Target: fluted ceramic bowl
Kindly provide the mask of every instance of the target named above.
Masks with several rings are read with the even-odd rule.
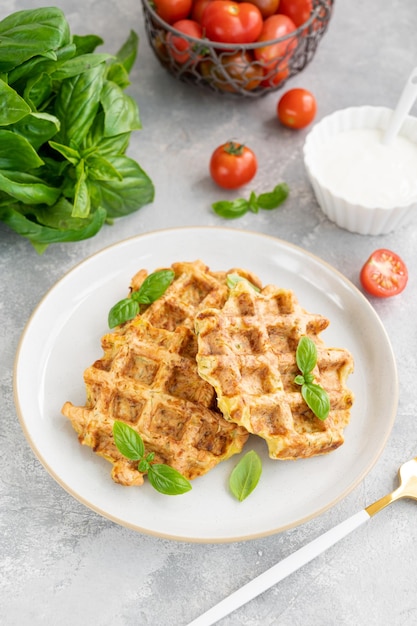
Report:
[[[386,107],[359,106],[337,111],[325,117],[315,125],[307,136],[303,150],[305,167],[319,205],[327,217],[343,229],[364,235],[377,235],[389,233],[415,218],[417,211],[417,192],[406,198],[401,198],[400,191],[391,203],[366,201],[358,202],[351,193],[343,193],[332,178],[331,167],[324,171],[320,163],[324,150],[336,136],[343,132],[358,129],[377,129],[382,136],[390,121],[393,111]],[[399,131],[399,135],[416,144],[417,155],[417,118],[408,116]],[[375,175],[375,186],[379,177]],[[417,186],[417,169],[416,171],[416,188]]]

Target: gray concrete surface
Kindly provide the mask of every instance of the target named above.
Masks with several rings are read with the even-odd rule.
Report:
[[[158,64],[145,38],[140,0],[57,0],[56,5],[64,9],[74,33],[97,33],[104,38],[108,52],[116,50],[132,27],[140,34],[140,49],[129,90],[140,106],[143,130],[135,135],[129,150],[156,183],[155,203],[101,231],[95,238],[79,243],[52,246],[40,257],[28,243],[0,224],[0,408],[0,622],[6,626],[182,626],[229,593],[321,533],[393,489],[399,464],[417,454],[417,296],[417,219],[408,227],[383,237],[365,237],[340,230],[323,216],[315,201],[302,164],[302,147],[307,130],[294,133],[279,126],[274,113],[279,93],[254,101],[225,98],[177,82]],[[18,421],[12,393],[13,365],[19,338],[33,308],[56,281],[83,258],[129,236],[163,228],[193,225],[222,225],[271,234],[303,247],[333,265],[359,287],[359,268],[372,250],[384,246],[398,251],[408,263],[411,277],[406,291],[396,299],[372,302],[388,332],[398,364],[400,391],[398,416],[386,447],[370,473],[350,495],[320,517],[278,535],[252,541],[210,545],[174,542],[133,532],[98,515],[67,494],[44,469],[30,449]],[[376,518],[301,570],[222,621],[222,626],[412,626],[417,623],[417,503],[405,500],[380,513]],[[318,119],[336,109],[361,104],[394,106],[403,84],[417,60],[417,8],[414,0],[377,1],[337,0],[332,21],[312,63],[288,85],[311,89],[318,99]],[[207,177],[208,157],[216,146],[231,137],[253,146],[261,163],[255,187],[262,191],[285,179],[292,194],[280,212],[252,214],[227,224],[210,210],[211,203],[222,196]],[[45,5],[38,0],[2,0],[0,19],[13,11]],[[378,375],[376,371],[374,393],[378,394]]]

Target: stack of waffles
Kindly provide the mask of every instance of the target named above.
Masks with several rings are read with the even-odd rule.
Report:
[[[171,465],[189,479],[203,475],[220,462],[242,451],[250,433],[266,440],[270,457],[276,459],[296,459],[329,452],[343,443],[343,431],[349,421],[353,397],[345,383],[353,368],[352,355],[344,348],[327,348],[319,335],[330,323],[322,316],[309,313],[302,309],[293,292],[269,285],[263,288],[256,275],[241,269],[233,269],[228,272],[212,272],[202,261],[173,263],[174,280],[163,295],[132,320],[124,323],[102,338],[103,356],[83,373],[88,397],[85,406],[77,407],[67,401],[61,411],[70,420],[81,442],[112,463],[112,478],[123,485],[141,485],[144,477],[133,462],[122,456],[114,444],[112,430],[115,419],[124,421],[141,435],[146,451],[155,453],[155,461]],[[331,409],[326,421],[319,420],[306,405],[293,378],[299,373],[295,359],[298,342],[302,335],[308,335],[316,344],[318,357],[314,378],[329,394]],[[138,290],[148,273],[141,269],[131,280],[131,291]],[[231,285],[228,278],[231,274],[239,279]]]

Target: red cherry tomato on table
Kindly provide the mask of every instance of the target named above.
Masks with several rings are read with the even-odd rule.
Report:
[[[277,116],[282,124],[290,128],[299,129],[303,128],[311,123],[316,115],[317,107],[316,99],[312,93],[305,89],[299,88],[295,88],[286,92],[279,100],[277,106]]]
[[[263,22],[261,13],[256,6],[247,2],[234,2],[230,0],[214,0],[207,4],[201,19],[201,24],[207,38],[212,41],[226,43],[251,43],[257,40],[261,32]]]
[[[276,65],[284,59],[288,60],[297,44],[297,37],[289,37],[281,41],[254,49],[255,58],[263,63],[267,67]],[[262,42],[267,42],[284,37],[297,29],[292,20],[286,16],[277,14],[267,18],[263,23],[262,29],[257,41]]]
[[[213,180],[221,187],[228,189],[235,189],[248,183],[255,176],[257,169],[257,160],[253,151],[245,145],[229,141],[215,149],[212,155],[210,162],[210,174]]]
[[[297,27],[301,26],[303,24],[310,18],[313,8],[312,0],[280,0],[278,11],[280,14],[284,14],[289,17],[290,17]]]
[[[201,60],[201,55],[198,54],[198,45],[178,35],[174,35],[172,32],[168,32],[166,40],[170,54],[178,63],[183,64],[187,62],[191,57],[195,61]],[[199,39],[203,38],[203,32],[200,24],[192,20],[184,19],[174,23],[172,26],[177,30],[186,35]]]
[[[403,260],[395,253],[386,249],[378,249],[372,253],[364,265],[360,273],[360,280],[363,287],[370,295],[377,297],[384,298],[396,295],[400,293],[405,289],[408,279],[408,270]]]
[[[191,11],[192,5],[192,0],[153,0],[153,6],[155,11],[161,19],[170,24],[172,24],[177,21],[187,18]]]

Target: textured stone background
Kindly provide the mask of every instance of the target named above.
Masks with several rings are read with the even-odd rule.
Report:
[[[116,50],[133,27],[142,39],[130,91],[139,103],[144,130],[136,134],[129,150],[156,183],[156,202],[83,243],[53,246],[41,257],[29,245],[0,224],[0,417],[0,622],[6,626],[39,626],[50,623],[59,626],[182,626],[220,599],[312,539],[394,488],[398,465],[417,454],[416,354],[417,350],[417,224],[380,238],[362,237],[338,229],[323,216],[314,199],[303,168],[301,153],[306,131],[295,133],[280,128],[275,118],[276,93],[255,101],[228,99],[175,82],[159,65],[146,42],[140,0],[58,0],[55,4],[64,9],[74,34],[95,33],[104,37],[107,52]],[[263,166],[257,177],[258,189],[266,189],[285,179],[291,187],[291,197],[278,214],[248,215],[227,226],[269,233],[301,246],[328,261],[358,286],[358,268],[372,250],[384,246],[400,252],[410,267],[410,282],[403,295],[390,301],[374,303],[390,337],[398,363],[400,382],[400,403],[393,431],[381,458],[360,486],[340,503],[319,518],[276,536],[242,543],[207,545],[171,542],[133,532],[95,514],[66,493],[41,466],[26,441],[17,418],[12,396],[12,370],[18,340],[30,313],[48,289],[82,258],[130,235],[164,227],[187,225],[225,225],[209,208],[218,195],[207,177],[207,162],[212,150],[226,139],[239,137],[254,148]],[[221,622],[225,626],[359,626],[412,626],[417,623],[417,503],[405,500],[388,509],[307,566]],[[289,84],[313,90],[319,103],[318,119],[335,109],[362,104],[394,106],[408,74],[417,60],[417,8],[415,0],[378,1],[336,0],[333,20],[312,64]],[[37,0],[1,0],[0,19],[14,11],[45,5]],[[378,375],[376,371],[374,393],[378,394]]]

